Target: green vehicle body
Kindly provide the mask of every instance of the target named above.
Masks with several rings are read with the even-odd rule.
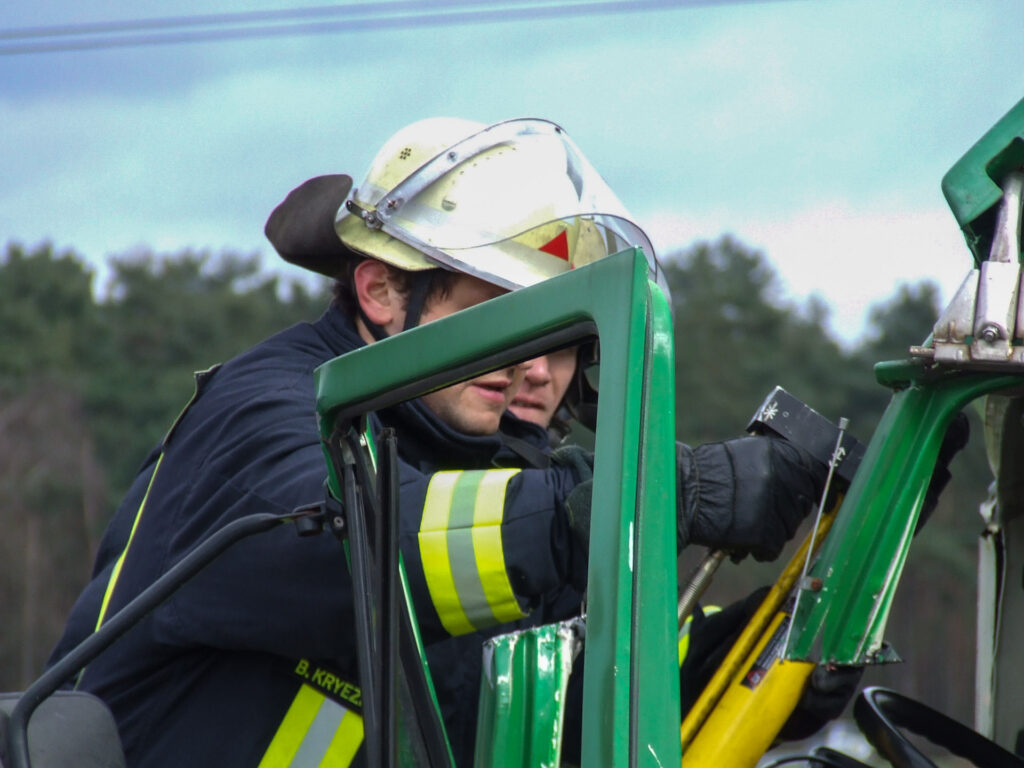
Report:
[[[583,765],[592,766],[663,766],[680,764],[677,678],[673,338],[669,306],[659,289],[648,281],[645,257],[639,250],[625,252],[527,289],[521,290],[325,363],[317,372],[318,418],[325,445],[359,429],[365,413],[545,352],[596,337],[601,343],[600,405],[595,442],[595,476],[584,650]],[[968,352],[952,363],[936,359],[930,338],[910,359],[877,365],[877,380],[894,394],[810,573],[822,587],[798,602],[785,658],[864,665],[896,659],[884,641],[885,625],[942,438],[951,419],[974,399],[1024,386],[1024,365],[971,359],[972,335],[943,341],[967,346]],[[556,625],[498,639],[488,646],[476,764],[478,768],[557,765],[562,714],[560,704],[581,632],[578,626]],[[956,164],[943,181],[943,189],[978,264],[985,261],[995,238],[1004,174],[1024,164],[1024,100]],[[338,470],[327,451],[331,491],[341,497]]]

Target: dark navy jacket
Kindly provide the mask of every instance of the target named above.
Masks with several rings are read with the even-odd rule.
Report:
[[[337,704],[337,717],[358,709],[351,579],[341,545],[331,534],[299,539],[292,526],[283,526],[236,544],[83,671],[77,687],[100,695],[114,711],[130,766],[250,766],[283,764],[276,750],[291,748],[278,734],[307,708],[309,690]],[[326,469],[315,420],[313,370],[322,363],[363,344],[353,325],[333,307],[316,323],[297,325],[274,336],[199,379],[197,396],[143,467],[103,538],[91,581],[77,601],[51,662],[60,658],[95,630],[100,614],[108,618],[216,530],[254,511],[280,513],[323,498]],[[455,638],[438,600],[439,588],[424,566],[421,521],[426,500],[454,476],[438,470],[488,470],[511,463],[499,437],[468,437],[442,424],[417,400],[380,413],[381,422],[397,430],[401,455],[401,543],[414,600],[446,719],[455,729],[456,752],[471,748],[479,637]],[[503,508],[497,511],[506,580],[526,624],[562,618],[578,604],[578,597],[565,586],[572,556],[560,504],[576,480],[566,467],[506,472]],[[542,445],[540,430],[513,420],[508,427]]]

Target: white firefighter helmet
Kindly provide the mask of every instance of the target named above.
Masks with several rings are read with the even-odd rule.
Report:
[[[391,137],[374,159],[364,181],[338,212],[335,228],[343,244],[354,250],[410,272],[442,266],[511,290],[530,285],[633,246],[641,246],[648,260],[653,278],[668,292],[650,241],[597,172],[558,125],[540,119],[516,119],[489,126],[456,118],[432,118],[411,124]]]

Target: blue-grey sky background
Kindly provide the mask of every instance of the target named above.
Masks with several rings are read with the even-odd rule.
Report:
[[[101,291],[105,258],[142,246],[168,252],[186,248],[259,252],[268,269],[281,265],[261,233],[267,215],[291,188],[310,176],[339,171],[360,178],[380,143],[400,126],[429,115],[456,115],[487,122],[518,116],[546,117],[563,125],[648,232],[662,256],[726,232],[763,251],[780,276],[785,296],[800,301],[815,293],[833,308],[829,333],[850,341],[860,336],[869,304],[888,298],[900,282],[933,279],[948,300],[970,265],[969,255],[940,191],[941,176],[990,126],[1024,96],[1024,4],[1018,0],[781,0],[777,2],[691,3],[649,10],[471,24],[404,26],[396,21],[365,30],[185,44],[0,56],[0,234],[4,241],[72,247],[98,266],[97,290]],[[172,6],[150,0],[109,0],[101,5],[57,0],[16,0],[0,9],[0,31],[156,17],[307,7],[287,0],[179,0]],[[504,2],[506,13],[566,2]],[[0,38],[3,46],[33,41]]]

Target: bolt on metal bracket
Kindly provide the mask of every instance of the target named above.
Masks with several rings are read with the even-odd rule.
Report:
[[[911,355],[932,360],[936,364],[964,368],[976,363],[986,368],[1005,365],[1016,367],[1024,366],[1024,346],[1014,343],[1024,337],[1024,291],[1021,287],[1021,268],[1020,261],[1022,205],[1024,201],[1024,170],[1009,173],[1003,183],[1003,196],[1001,200],[989,258],[980,264],[980,268],[970,270],[952,300],[942,312],[934,327],[929,345],[910,348]]]

